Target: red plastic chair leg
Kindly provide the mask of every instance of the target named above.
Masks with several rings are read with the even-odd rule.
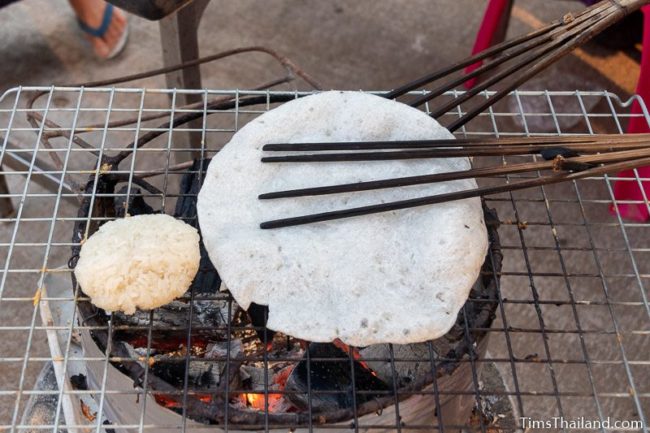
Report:
[[[498,36],[503,37],[509,21],[513,0],[490,0],[487,7],[474,44],[472,54],[478,53],[497,43],[496,39]],[[465,74],[470,73],[481,66],[483,62],[478,62],[469,66],[465,70]],[[476,83],[477,79],[475,78],[464,83],[466,88],[472,88]]]
[[[610,209],[613,213],[617,210],[623,218],[644,222],[650,218],[648,207],[644,202],[644,194],[646,199],[650,199],[650,181],[641,182],[641,187],[638,181],[631,180],[615,181],[614,188],[614,196],[617,201],[640,201],[640,203],[618,204],[616,208],[613,204]],[[644,6],[642,10],[644,18],[643,48],[649,47],[643,50],[642,55],[640,74],[636,92],[643,100],[647,106],[650,102],[650,6]],[[650,126],[644,117],[631,117],[627,133],[650,133]],[[636,170],[640,178],[650,178],[650,167],[646,166]],[[628,170],[618,173],[618,177],[635,179],[635,174],[633,170]],[[631,110],[632,114],[642,114],[641,105],[635,102]]]

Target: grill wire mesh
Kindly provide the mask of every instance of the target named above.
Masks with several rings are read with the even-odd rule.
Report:
[[[276,104],[218,110],[177,107],[178,94],[199,93],[206,100],[222,96],[270,95],[282,92],[161,90],[47,87],[10,89],[0,99],[0,157],[8,188],[0,194],[0,202],[13,201],[15,211],[1,218],[0,253],[3,259],[0,298],[0,431],[187,431],[217,429],[189,419],[181,408],[179,422],[171,423],[150,417],[159,406],[145,388],[120,386],[107,375],[115,359],[78,348],[89,327],[78,323],[74,305],[80,299],[71,291],[68,264],[78,208],[76,185],[85,183],[89,175],[103,170],[94,154],[114,154],[176,114],[197,111],[206,114],[200,121],[168,130],[121,164],[119,172],[128,178],[126,196],[136,189],[132,176],[147,174],[163,194],[143,194],[149,206],[173,213],[182,176],[191,172],[190,166],[179,164],[191,157],[210,158],[241,127]],[[612,213],[613,181],[644,182],[638,175],[627,180],[609,176],[487,197],[485,202],[499,214],[503,268],[499,277],[497,317],[489,329],[466,329],[467,333],[483,331],[490,335],[486,353],[460,360],[469,365],[470,389],[437,386],[409,392],[423,397],[428,411],[450,396],[467,395],[481,408],[462,426],[412,424],[399,414],[409,402],[396,397],[390,421],[374,425],[373,418],[357,418],[335,425],[307,424],[302,431],[394,432],[471,430],[485,432],[526,430],[528,420],[548,420],[554,417],[600,421],[602,426],[585,427],[582,431],[620,431],[605,427],[606,420],[642,421],[628,430],[646,432],[650,405],[650,311],[648,284],[650,273],[650,230],[646,224],[624,220]],[[459,131],[459,136],[491,136],[623,133],[631,106],[610,92],[579,92],[517,91]],[[138,416],[128,422],[117,420],[108,411],[113,402],[132,396],[138,397]],[[57,125],[26,122],[25,100],[31,91],[45,91],[33,109]],[[79,384],[80,372],[91,368],[101,373],[95,383]],[[53,363],[54,386],[45,386],[41,370]],[[462,114],[462,107],[442,118],[443,125]],[[222,431],[240,431],[240,426],[230,425],[227,417]],[[539,431],[572,431],[570,427],[560,425]],[[53,168],[51,154],[59,157],[64,169]],[[79,147],[69,136],[81,137],[90,147]],[[274,431],[274,426],[267,423],[254,431]],[[435,370],[440,358],[423,360]],[[185,352],[185,362],[195,362],[189,350]],[[298,426],[284,426],[276,431],[294,431]],[[51,148],[43,147],[42,139],[47,137]],[[455,98],[460,93],[450,92],[443,97]],[[392,367],[401,360],[390,356]],[[527,158],[507,158],[508,163]],[[120,122],[135,117],[136,123]],[[486,179],[481,184],[504,180]]]

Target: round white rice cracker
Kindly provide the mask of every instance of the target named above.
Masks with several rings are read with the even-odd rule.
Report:
[[[108,222],[103,225],[83,243],[74,273],[84,293],[90,297],[93,304],[107,311],[122,311],[127,314],[133,314],[136,309],[148,310],[167,304],[187,291],[199,267],[200,256],[199,243],[199,235],[196,229],[185,223],[165,214],[133,216]]]
[[[262,152],[262,146],[269,143],[328,142],[453,138],[452,134],[423,112],[403,104],[360,92],[326,92],[292,101],[266,113],[244,126],[212,160],[198,198],[199,223],[208,254],[236,301],[245,309],[253,302],[269,307],[268,328],[308,341],[329,342],[337,338],[348,344],[359,346],[389,342],[400,344],[420,342],[441,336],[450,329],[478,276],[488,248],[488,239],[479,198],[279,229],[261,230],[258,224],[268,220],[418,197],[477,187],[473,179],[426,185],[332,195],[270,200],[258,200],[259,193],[315,186],[320,186],[468,169],[470,165],[466,158],[330,163],[261,163],[259,158],[276,152]]]

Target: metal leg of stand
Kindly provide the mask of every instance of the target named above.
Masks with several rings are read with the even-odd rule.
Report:
[[[200,20],[209,0],[195,0],[174,14],[165,18],[160,21],[160,27],[164,66],[169,66],[193,60],[199,57],[199,50],[197,33]],[[194,89],[202,89],[200,67],[199,65],[170,73],[166,75],[166,83],[168,88]],[[197,158],[201,155],[198,150],[201,145],[201,132],[175,132],[175,142],[195,150],[191,152],[176,152],[174,156],[176,162],[182,162],[192,158]],[[201,101],[202,95],[176,94],[176,106],[179,106]],[[201,129],[203,120],[199,119],[188,124],[191,129]]]

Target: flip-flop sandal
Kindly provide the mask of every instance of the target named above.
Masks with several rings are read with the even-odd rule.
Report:
[[[91,27],[80,20],[78,20],[79,26],[83,32],[91,36],[99,38],[103,38],[107,31],[112,21],[114,9],[114,5],[107,3],[100,26],[96,28]],[[122,52],[126,44],[128,37],[128,21],[118,41],[109,54],[106,58],[102,58],[107,60],[115,57]]]

